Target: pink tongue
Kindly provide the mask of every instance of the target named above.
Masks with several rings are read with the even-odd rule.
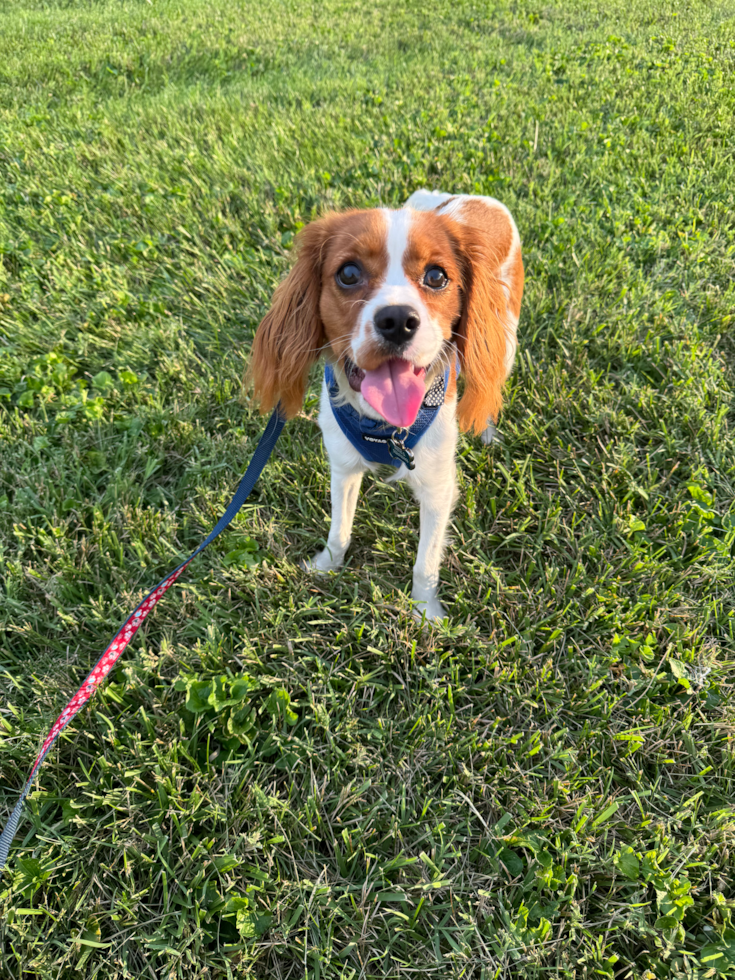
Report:
[[[368,404],[394,426],[408,428],[414,423],[425,394],[424,380],[425,368],[416,368],[407,361],[400,359],[393,359],[383,363],[377,370],[367,371],[361,383],[361,392]]]

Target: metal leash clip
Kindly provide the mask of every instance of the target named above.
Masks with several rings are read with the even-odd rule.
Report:
[[[394,459],[406,465],[409,470],[415,470],[415,460],[413,451],[404,444],[409,430],[405,428],[397,428],[394,434],[390,439],[388,445],[389,454]]]

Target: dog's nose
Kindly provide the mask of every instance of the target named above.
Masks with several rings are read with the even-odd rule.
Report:
[[[390,305],[380,309],[374,314],[373,321],[376,330],[384,339],[397,346],[407,344],[417,331],[420,324],[420,316],[415,309],[407,305]]]

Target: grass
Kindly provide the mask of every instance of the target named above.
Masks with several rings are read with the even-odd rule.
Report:
[[[367,481],[347,569],[322,584],[303,576],[297,562],[321,546],[328,526],[328,470],[315,420],[318,379],[243,513],[160,605],[91,706],[67,730],[42,769],[0,886],[0,977],[5,978],[545,978],[735,977],[735,848],[733,711],[735,503],[733,288],[735,5],[722,2],[475,0],[355,3],[351,0],[45,2],[10,0],[0,25],[0,437],[0,637],[0,815],[9,814],[44,734],[137,598],[195,547],[230,497],[263,425],[239,387],[250,341],[302,224],[327,207],[398,205],[418,186],[498,196],[512,208],[522,234],[528,276],[517,360],[496,445],[463,439],[459,462],[461,493],[441,583],[451,622],[425,637],[406,613],[419,516],[406,490]]]

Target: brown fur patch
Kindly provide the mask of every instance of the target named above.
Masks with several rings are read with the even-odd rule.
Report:
[[[449,400],[453,399],[457,393],[457,378],[456,363],[452,362],[450,366],[449,377],[445,398]]]
[[[407,246],[402,262],[405,275],[416,287],[433,321],[438,324],[445,339],[451,340],[453,326],[461,312],[462,271],[452,234],[444,218],[434,212],[416,212],[413,216],[408,237]],[[438,266],[446,272],[449,282],[443,289],[436,290],[424,285],[423,281],[426,271],[430,266]]]
[[[438,213],[449,207],[457,198],[456,196],[452,196],[441,202],[436,208],[432,209]]]
[[[260,323],[254,339],[248,376],[262,412],[269,412],[280,402],[287,418],[293,417],[302,407],[310,368],[329,343],[337,360],[343,355],[361,307],[385,274],[387,255],[385,244],[384,220],[378,210],[330,214],[308,225],[297,236],[297,260],[289,275],[275,290],[270,310]],[[349,260],[358,261],[369,277],[366,285],[346,293],[337,286],[334,276],[341,266]]]
[[[509,314],[518,317],[523,287],[523,266],[519,247],[511,271],[512,282],[501,282],[501,266],[509,258],[513,245],[513,230],[505,210],[477,201],[465,201],[450,219],[457,249],[463,269],[463,306],[461,319],[455,333],[464,382],[464,390],[457,409],[460,429],[482,433],[490,419],[496,420],[502,406],[502,390],[506,375],[506,332],[512,329]],[[508,300],[503,284],[511,294]]]
[[[322,290],[319,307],[325,333],[335,357],[338,361],[346,354],[359,316],[363,307],[384,280],[388,262],[385,216],[378,210],[350,212],[342,216],[344,220],[337,226],[326,247],[322,269]],[[352,260],[363,269],[366,283],[348,290],[339,287],[335,278],[336,274],[343,265]]]
[[[524,283],[524,268],[522,258],[521,249],[519,245],[515,254],[512,258],[511,273],[510,277],[512,281],[507,283],[510,293],[508,305],[513,314],[517,319],[520,315],[521,305]]]
[[[465,225],[481,230],[488,246],[494,256],[494,264],[498,267],[505,261],[510,252],[513,240],[512,226],[504,208],[493,206],[481,200],[463,200],[457,210],[453,213],[453,217]]]

